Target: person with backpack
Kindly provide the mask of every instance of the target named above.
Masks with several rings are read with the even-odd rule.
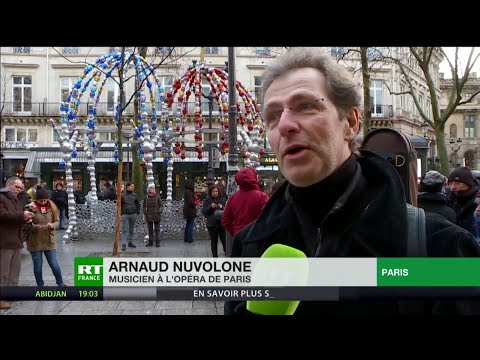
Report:
[[[269,142],[276,157],[285,182],[272,196],[257,219],[237,233],[231,257],[260,257],[272,244],[283,244],[299,250],[309,257],[405,257],[410,254],[409,233],[409,210],[401,178],[393,166],[381,156],[370,151],[358,151],[355,138],[361,129],[360,110],[362,98],[359,85],[343,67],[317,49],[292,48],[284,55],[276,58],[263,74],[263,101],[262,114]],[[418,252],[416,256],[447,257],[480,257],[480,247],[470,233],[438,215],[426,212],[424,222],[419,220],[412,228],[420,229],[425,224],[425,255]],[[347,301],[301,301],[294,315],[346,315],[399,314],[416,312],[420,309],[405,309],[402,299]],[[475,307],[456,306],[454,301],[429,300],[421,308],[422,314],[475,313]],[[226,301],[225,314],[249,316],[253,314],[247,309],[246,302]]]

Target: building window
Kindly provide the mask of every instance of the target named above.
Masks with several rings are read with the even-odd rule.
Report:
[[[399,88],[399,92],[402,93],[399,97],[399,101],[400,101],[399,105],[401,109],[405,110],[405,94],[403,94],[405,91],[405,85],[400,85]]]
[[[32,76],[13,76],[13,104],[15,112],[32,112]]]
[[[263,104],[263,84],[262,77],[260,76],[254,76],[254,88],[255,98],[258,104]]]
[[[208,95],[211,90],[211,86],[207,79],[202,79],[202,92],[204,95]],[[209,113],[209,100],[202,95],[202,114],[208,115]],[[217,101],[214,97],[213,100],[213,104],[212,113],[218,114],[219,107]]]
[[[161,86],[164,90],[164,95],[166,98],[166,95],[172,88],[174,77],[173,75],[161,75],[163,76],[158,76],[159,82]],[[156,106],[157,110],[160,109],[160,100],[158,94],[156,97]]]
[[[63,54],[68,55],[78,54],[79,52],[79,48],[77,47],[64,47],[63,50]]]
[[[346,54],[347,52],[347,48],[343,47],[331,47],[331,56],[334,57],[338,58]]]
[[[383,116],[383,82],[378,80],[373,80],[371,81],[370,90],[371,110],[372,116]]]
[[[420,110],[424,111],[424,97],[421,95],[419,95],[418,102],[419,102]]]
[[[38,143],[38,129],[28,128],[21,128],[17,129],[13,128],[5,128],[5,141],[8,142],[32,143]]]
[[[168,55],[173,51],[173,47],[156,47],[155,50],[155,55]]]
[[[57,142],[59,141],[59,137],[55,131],[56,130],[52,129],[52,134],[53,142]]]
[[[116,133],[105,133],[101,132],[100,134],[99,132],[99,139],[105,141],[116,141]]]
[[[112,115],[115,111],[115,107],[117,106],[119,95],[119,86],[117,82],[112,78],[107,79],[107,114]]]
[[[14,53],[19,54],[30,54],[30,47],[14,47]]]
[[[270,56],[271,52],[271,48],[269,47],[256,47],[255,51],[256,55],[261,56]]]
[[[75,83],[76,83],[77,79],[76,77],[60,77],[60,91],[61,89],[60,98],[61,102],[67,102],[67,98],[73,88]]]
[[[451,124],[450,127],[450,138],[453,139],[457,138],[457,128],[456,124]]]
[[[204,50],[205,48],[205,53],[208,54],[219,54],[219,48],[217,47],[205,47]]]
[[[464,118],[464,137],[467,138],[474,138],[475,136],[475,123],[474,116],[472,115],[466,115]]]

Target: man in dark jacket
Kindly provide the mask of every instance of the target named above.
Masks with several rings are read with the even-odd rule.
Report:
[[[473,175],[470,169],[466,167],[460,167],[451,172],[448,178],[451,190],[452,206],[456,213],[456,224],[470,232],[475,236],[477,236],[477,232],[475,223],[474,214],[476,207],[475,201],[476,193],[480,188],[473,176]]]
[[[194,184],[192,180],[186,180],[184,187],[185,187],[183,209],[183,216],[186,221],[184,232],[184,242],[189,243],[194,243],[193,235],[195,222],[194,221],[197,216],[197,207],[199,204],[199,200],[194,191]]]
[[[22,228],[26,222],[33,218],[34,213],[29,211],[25,211],[16,196],[25,188],[20,178],[16,177],[10,177],[6,182],[6,187],[0,189],[0,286],[17,286],[18,284],[21,266],[21,249],[23,248],[22,233]],[[10,309],[10,304],[3,300],[0,300],[0,309]]]
[[[418,207],[423,209],[427,212],[433,212],[443,216],[452,223],[456,224],[456,213],[451,207],[447,205],[447,196],[442,192],[446,179],[446,177],[436,171],[428,171],[420,182],[418,198]]]
[[[50,198],[55,204],[58,208],[59,212],[59,221],[60,221],[58,229],[65,229],[64,225],[65,219],[65,213],[68,206],[68,196],[65,190],[63,190],[63,186],[61,183],[57,183],[56,188],[52,193],[50,197]]]
[[[266,124],[269,141],[286,181],[272,197],[257,220],[240,231],[234,241],[232,256],[259,257],[273,243],[284,244],[303,251],[308,257],[405,257],[407,246],[407,207],[401,179],[393,167],[381,157],[367,151],[357,154],[354,139],[361,127],[359,108],[361,101],[359,88],[348,72],[329,57],[317,52],[314,48],[306,49],[293,48],[284,57],[279,57],[263,75],[264,97],[263,118]],[[472,235],[438,215],[426,213],[427,254],[433,257],[480,256],[480,248]],[[377,313],[396,314],[402,311],[399,301],[345,301],[325,302],[303,301],[297,309],[296,314],[372,314]],[[457,307],[451,303],[424,304],[427,313],[457,311]],[[225,314],[250,314],[243,303],[226,302]]]
[[[133,243],[133,239],[134,229],[137,218],[140,213],[140,205],[138,195],[134,192],[135,186],[133,182],[126,182],[126,191],[122,194],[121,201],[121,210],[122,232],[123,243],[122,244],[122,251],[125,251],[128,243],[128,247],[135,248],[137,247]]]

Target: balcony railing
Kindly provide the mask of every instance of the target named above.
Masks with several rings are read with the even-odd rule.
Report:
[[[2,116],[52,116],[56,117],[61,115],[60,107],[60,103],[52,103],[40,102],[25,104],[23,105],[23,109],[28,109],[31,111],[17,111],[20,105],[12,102],[6,102],[2,112]],[[97,105],[97,116],[113,116],[116,104],[111,104],[104,102],[99,102]],[[88,115],[87,109],[88,103],[80,103],[79,108],[78,115],[83,117]],[[124,116],[133,116],[134,112],[134,105],[132,101],[123,112]],[[208,101],[202,101],[202,115],[208,115]],[[188,102],[188,113],[190,116],[194,114],[195,102]],[[174,103],[169,114],[175,116],[177,107],[183,105],[176,103]],[[214,105],[212,115],[219,115],[218,106],[215,102]],[[147,102],[147,112],[150,114],[152,106],[151,103]],[[157,116],[160,116],[160,105],[156,103]],[[241,109],[244,110],[243,102],[241,102]],[[0,103],[0,109],[4,105]],[[228,113],[224,115],[228,117]]]
[[[393,106],[391,105],[371,105],[371,117],[374,118],[386,118],[393,117]]]

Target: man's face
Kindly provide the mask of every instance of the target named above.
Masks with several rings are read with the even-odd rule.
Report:
[[[24,186],[22,182],[20,180],[16,180],[16,181],[8,185],[7,186],[7,187],[9,190],[11,192],[16,196],[21,192],[24,190]]]
[[[466,184],[461,182],[456,181],[452,181],[450,185],[451,185],[451,191],[455,194],[459,193],[457,192],[460,191],[464,191],[469,189],[471,187]]]
[[[329,98],[325,85],[325,79],[321,71],[311,68],[302,68],[287,73],[275,80],[267,90],[264,97],[265,104],[263,113],[267,126],[268,138],[272,149],[276,155],[281,170],[286,179],[296,187],[306,187],[316,183],[326,178],[346,160],[351,154],[348,143],[357,133],[359,126],[359,114],[357,109],[350,110],[345,118],[341,119],[336,107]]]
[[[136,185],[132,184],[127,187],[127,191],[132,191],[133,192],[135,188],[135,186]]]

